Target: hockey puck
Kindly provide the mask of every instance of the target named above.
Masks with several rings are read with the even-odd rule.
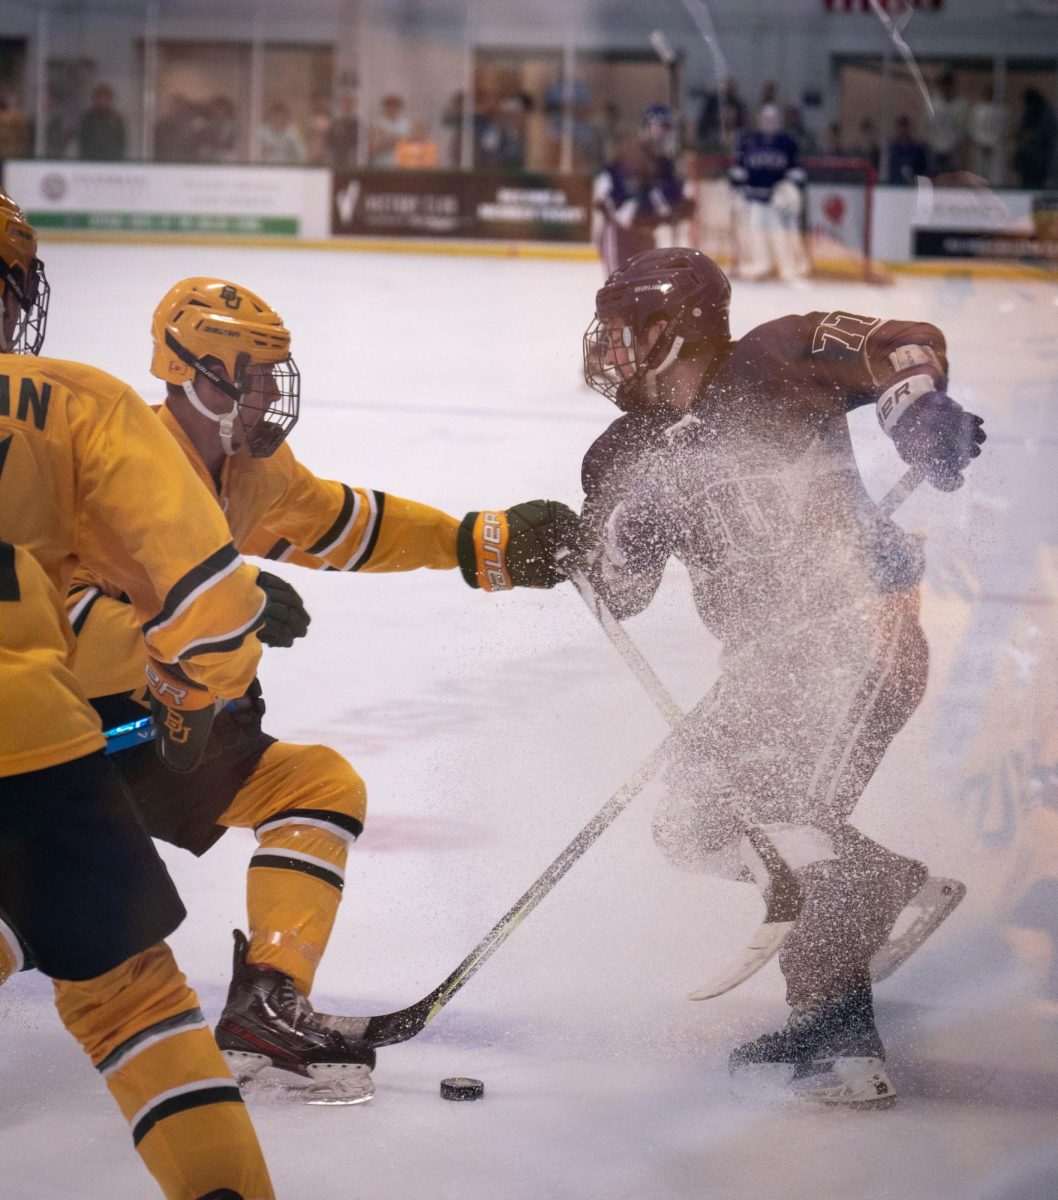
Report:
[[[441,1080],[440,1089],[441,1098],[452,1101],[470,1101],[482,1098],[484,1094],[484,1083],[480,1080],[464,1077],[452,1077]]]

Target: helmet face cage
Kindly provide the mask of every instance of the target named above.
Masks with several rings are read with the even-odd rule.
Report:
[[[46,278],[43,261],[35,257],[29,261],[28,279],[24,279],[23,271],[0,260],[0,274],[6,289],[10,289],[15,295],[20,313],[10,340],[10,352],[31,355],[38,355],[44,342],[50,297],[50,286]]]
[[[624,410],[651,367],[649,363],[638,361],[636,329],[621,318],[596,316],[583,336],[583,354],[584,376],[586,384]],[[647,358],[652,361],[655,355],[651,354]]]
[[[261,364],[250,364],[239,371],[237,383],[239,414],[246,436],[249,453],[253,458],[266,458],[274,454],[296,424],[300,409],[300,372],[291,356],[277,362]]]
[[[730,338],[728,319],[730,288],[727,280],[716,264],[699,252],[681,248],[644,251],[613,273],[596,296],[596,317],[583,337],[584,375],[586,383],[625,411],[632,411],[655,399],[644,395],[643,385],[653,372],[660,376],[674,363],[686,343],[695,343],[707,338],[725,344]],[[642,341],[653,321],[664,320],[667,324],[648,351],[643,349]]]

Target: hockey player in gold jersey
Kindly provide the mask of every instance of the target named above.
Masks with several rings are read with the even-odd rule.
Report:
[[[128,595],[159,693],[164,693],[175,729],[202,724],[215,699],[241,695],[253,677],[260,650],[256,634],[264,602],[253,568],[242,563],[219,512],[142,401],[122,382],[83,364],[34,357],[44,340],[48,290],[33,231],[14,202],[0,192],[0,798],[0,974],[19,968],[26,956],[54,980],[59,1016],[91,1058],[127,1119],[144,1162],[169,1200],[267,1200],[274,1195],[249,1117],[192,992],[163,941],[183,919],[184,909],[116,774],[104,758],[101,726],[68,666],[74,640],[60,600],[79,561],[112,580]]]
[[[290,354],[290,335],[273,307],[247,289],[228,281],[192,277],[173,286],[154,313],[152,373],[168,386],[158,418],[222,508],[236,546],[245,553],[338,573],[462,568],[467,583],[487,589],[537,584],[537,574],[554,568],[535,557],[535,529],[551,513],[547,502],[530,502],[503,513],[469,514],[462,523],[435,508],[390,494],[318,478],[296,458],[285,438],[299,416],[300,376]],[[254,829],[257,841],[247,878],[249,939],[237,933],[234,977],[217,1037],[238,1072],[248,1076],[269,1065],[311,1077],[310,1097],[355,1103],[373,1094],[372,1058],[356,1040],[355,1022],[314,1012],[307,999],[341,899],[348,846],[362,833],[366,807],[365,785],[350,765],[329,747],[280,743],[261,731],[262,700],[256,687],[217,719],[206,762],[185,778],[166,777],[147,745],[114,756],[152,835],[202,855],[230,826]],[[142,717],[142,645],[119,583],[85,573],[69,594],[69,616],[78,636],[75,670],[109,727]],[[280,579],[261,573],[269,602],[264,641],[287,646],[308,627],[296,593]]]

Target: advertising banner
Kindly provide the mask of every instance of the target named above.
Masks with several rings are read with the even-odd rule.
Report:
[[[331,230],[335,235],[478,238],[508,240],[588,241],[590,236],[591,182],[589,176],[489,172],[365,170],[335,174],[331,211]]]
[[[119,163],[85,163],[46,161],[8,161],[4,166],[5,187],[27,213],[30,222],[40,230],[137,233],[172,233],[319,238],[328,236],[327,213],[330,197],[330,172],[324,169],[247,166]]]
[[[985,209],[979,203],[976,211],[966,212],[966,204],[956,210],[953,218],[945,219],[943,214],[931,213],[929,224],[915,229],[913,250],[916,257],[999,260],[1058,265],[1058,193],[990,193],[993,203]]]

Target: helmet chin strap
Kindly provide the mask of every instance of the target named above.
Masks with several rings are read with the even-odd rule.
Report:
[[[651,369],[648,373],[654,376],[659,376],[669,369],[675,362],[686,339],[682,336],[675,336],[669,349],[663,360],[655,367]]]
[[[219,424],[219,435],[222,447],[226,456],[231,456],[236,452],[233,443],[234,423],[239,411],[238,401],[234,402],[232,408],[228,413],[220,414],[214,413],[205,406],[198,396],[192,380],[185,380],[181,385],[183,391],[188,400],[197,411],[209,419]]]

